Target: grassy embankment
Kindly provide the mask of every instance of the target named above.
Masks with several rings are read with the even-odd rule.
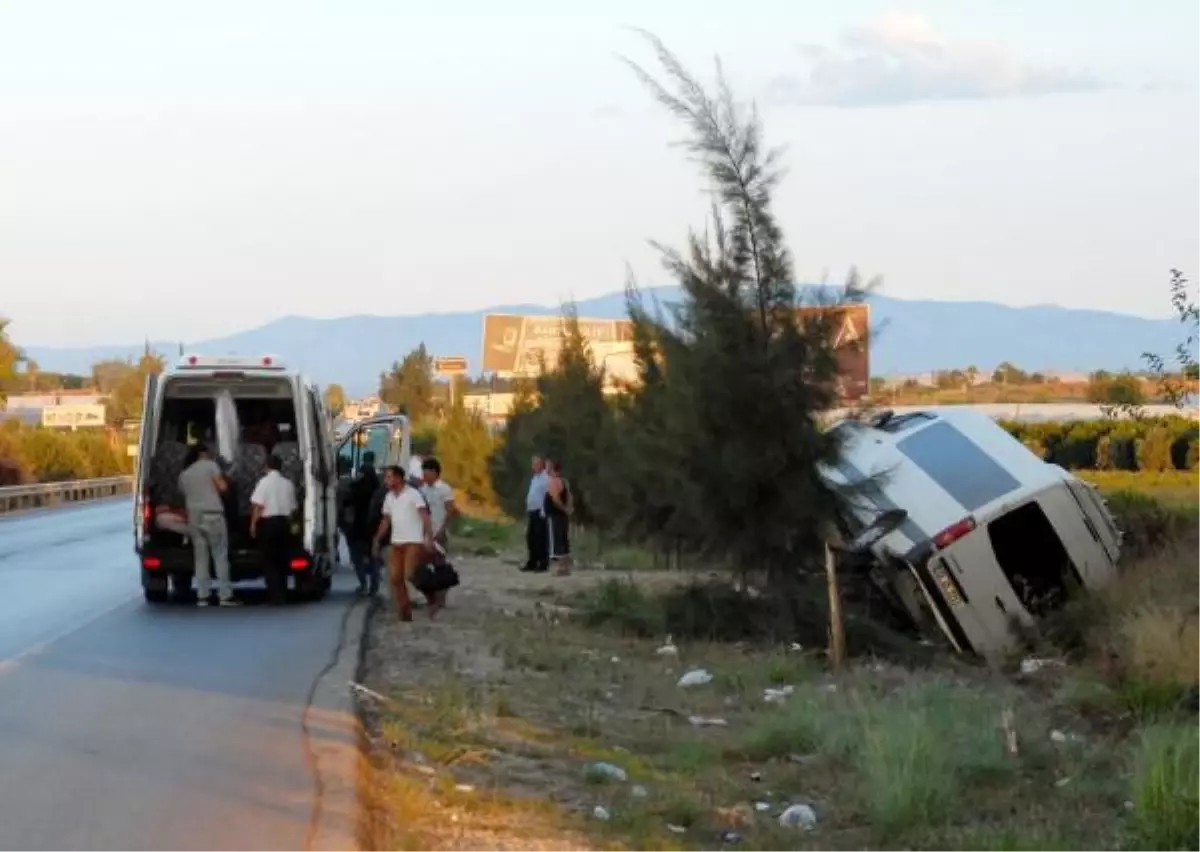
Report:
[[[692,586],[679,572],[652,571],[655,559],[634,549],[604,549],[605,570],[580,570],[571,578],[530,577],[500,558],[520,549],[520,531],[496,522],[470,521],[457,541],[464,581],[442,623],[399,625],[382,613],[374,625],[365,680],[381,697],[363,699],[372,739],[372,760],[363,770],[365,848],[864,848],[1195,848],[1197,833],[1197,478],[1187,475],[1098,475],[1139,553],[1113,588],[1080,601],[1027,653],[1050,662],[1035,672],[994,672],[934,653],[860,655],[838,676],[829,672],[822,650],[754,639],[754,613],[721,605],[728,597]],[[792,804],[809,805],[817,820],[812,830],[781,826],[778,816]],[[711,683],[684,689],[676,681],[693,667],[712,673]],[[627,778],[611,779],[597,762],[619,766]],[[766,690],[791,687],[791,694],[769,701]],[[678,654],[658,652],[670,632]]]

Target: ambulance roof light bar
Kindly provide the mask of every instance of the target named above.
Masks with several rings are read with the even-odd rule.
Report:
[[[255,357],[233,356],[207,356],[191,354],[180,358],[176,364],[177,369],[188,370],[261,370],[284,371],[286,367],[278,357],[270,355]]]

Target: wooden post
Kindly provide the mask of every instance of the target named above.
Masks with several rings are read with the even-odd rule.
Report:
[[[837,560],[833,548],[827,543],[825,547],[825,562],[829,603],[829,643],[828,654],[832,670],[836,673],[840,671],[845,656],[845,640],[844,623],[837,577]]]

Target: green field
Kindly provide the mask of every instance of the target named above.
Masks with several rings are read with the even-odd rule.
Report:
[[[1074,471],[1077,475],[1095,484],[1104,492],[1127,491],[1139,492],[1154,498],[1182,506],[1200,507],[1200,470],[1173,470],[1161,472],[1101,471]]]

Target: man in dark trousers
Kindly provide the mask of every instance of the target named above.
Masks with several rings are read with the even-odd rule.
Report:
[[[526,500],[527,520],[526,539],[528,558],[521,570],[529,572],[543,572],[548,570],[550,557],[549,548],[548,529],[544,510],[548,484],[548,475],[543,456],[534,455],[531,464],[532,474],[528,488]]]
[[[380,578],[380,565],[372,553],[372,540],[379,523],[378,510],[373,504],[384,488],[375,465],[375,453],[368,451],[363,454],[361,471],[349,486],[348,502],[353,516],[347,535],[347,545],[358,580],[358,594],[374,597],[379,592]]]
[[[272,453],[267,462],[268,471],[257,484],[251,497],[252,512],[249,532],[260,544],[269,601],[274,605],[282,604],[286,597],[287,578],[292,550],[292,518],[298,507],[293,483],[281,474],[282,460]]]

